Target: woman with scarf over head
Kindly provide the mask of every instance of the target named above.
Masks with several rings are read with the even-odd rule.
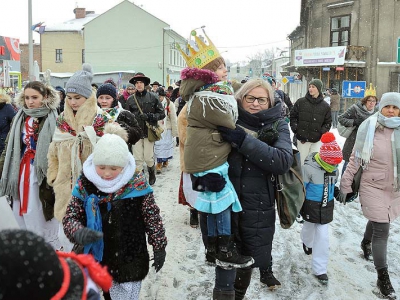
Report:
[[[360,166],[363,168],[359,190],[359,198],[363,214],[368,220],[361,245],[365,259],[369,260],[372,252],[373,261],[377,272],[377,288],[375,292],[391,299],[396,299],[395,293],[389,277],[387,259],[387,247],[390,225],[400,214],[400,111],[400,93],[391,92],[383,94],[379,106],[379,111],[360,124],[356,139],[349,163],[341,180],[340,192],[337,198],[340,202],[345,203],[350,199],[354,198],[352,187],[353,178]]]
[[[124,128],[125,128],[128,133],[128,147],[130,152],[132,152],[132,146],[138,141],[139,141],[142,135],[142,131],[134,115],[130,111],[126,110],[121,107],[121,103],[116,99],[117,90],[111,83],[107,83],[100,86],[97,90],[96,94],[98,105],[102,109],[104,114],[107,114],[108,119],[113,121],[117,123]]]
[[[3,151],[0,160],[0,165],[2,172],[0,194],[12,197],[12,206],[15,217],[20,227],[34,232],[44,238],[55,249],[59,249],[61,245],[58,237],[59,223],[54,217],[54,192],[47,184],[46,176],[48,167],[47,154],[56,125],[57,111],[60,100],[58,94],[53,88],[36,81],[32,81],[27,84],[17,100],[18,104],[21,108],[15,116]]]

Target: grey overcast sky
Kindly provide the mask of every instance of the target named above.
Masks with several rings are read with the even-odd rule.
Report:
[[[226,51],[222,55],[232,62],[243,61],[256,53],[268,48],[281,48],[289,46],[287,35],[293,31],[299,23],[300,13],[300,0],[217,0],[211,1],[171,0],[167,1],[157,0],[134,0],[133,2],[158,18],[169,24],[171,28],[184,37],[189,37],[190,30],[205,25],[207,34],[221,52]],[[49,25],[63,22],[74,18],[73,9],[78,6],[99,14],[103,13],[124,0],[97,1],[93,0],[32,0],[32,20],[33,24],[44,22]],[[0,36],[19,38],[21,43],[28,43],[28,0],[3,0],[0,19]],[[34,32],[33,39],[38,42],[40,38],[38,34]],[[120,28],[127,32],[134,29]]]

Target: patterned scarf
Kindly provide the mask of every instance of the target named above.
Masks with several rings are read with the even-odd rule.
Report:
[[[82,178],[79,178],[73,190],[72,195],[83,201],[83,206],[85,210],[86,214],[87,227],[93,230],[100,231],[102,232],[102,219],[99,204],[103,203],[107,203],[107,210],[110,211],[112,207],[111,204],[112,201],[120,200],[143,196],[154,191],[152,189],[148,184],[142,172],[141,171],[135,173],[131,179],[123,186],[114,193],[109,193],[107,196],[99,198],[97,195],[93,194],[88,195],[83,185]],[[84,246],[84,254],[92,253],[97,261],[102,262],[104,246],[104,242],[102,238],[101,240]]]
[[[105,115],[108,119],[113,121],[114,122],[115,122],[119,115],[122,110],[123,110],[122,107],[119,106],[119,102],[118,105],[114,107],[110,108],[103,108],[103,115]]]
[[[199,92],[195,92],[189,99],[187,109],[187,113],[190,114],[190,109],[194,98],[197,97],[202,104],[203,108],[203,117],[205,118],[205,108],[207,105],[212,109],[217,109],[226,114],[230,115],[236,124],[238,117],[238,111],[237,102],[233,95],[233,89],[230,82],[224,81],[219,82],[205,85],[201,87]]]
[[[234,92],[232,86],[231,82],[227,81],[220,81],[216,83],[207,84],[201,87],[199,91],[209,91],[220,94],[229,95],[233,95]]]
[[[379,112],[377,112],[361,124],[357,133],[354,149],[357,162],[365,169],[373,156],[373,142],[376,128],[381,125],[385,127],[394,129],[391,137],[392,151],[394,166],[394,191],[400,191],[400,181],[399,183],[400,175],[400,117],[394,117],[388,118],[384,116]]]
[[[38,138],[34,160],[34,164],[39,185],[41,184],[47,173],[48,162],[47,157],[48,150],[56,125],[57,112],[46,107],[31,109],[23,107],[16,115],[13,120],[11,130],[10,128],[8,139],[8,146],[6,150],[6,154],[2,174],[0,186],[0,195],[9,195],[16,199],[19,199],[19,190],[18,186],[19,178],[19,173],[15,170],[19,170],[21,159],[21,128],[26,115],[35,118],[47,116]]]

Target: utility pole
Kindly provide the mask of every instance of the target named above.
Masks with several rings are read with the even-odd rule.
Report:
[[[28,0],[28,32],[29,46],[28,50],[29,54],[29,81],[37,80],[37,77],[36,79],[34,78],[33,69],[33,43],[32,24],[32,0]]]

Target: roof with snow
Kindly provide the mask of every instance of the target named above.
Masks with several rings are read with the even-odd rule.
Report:
[[[100,14],[88,13],[84,18],[76,19],[76,18],[66,21],[65,22],[52,25],[46,25],[45,30],[47,32],[68,31],[81,31],[86,23],[90,22],[91,21],[96,18]]]

